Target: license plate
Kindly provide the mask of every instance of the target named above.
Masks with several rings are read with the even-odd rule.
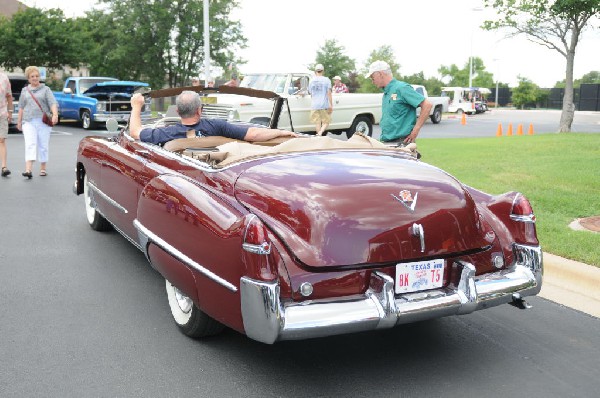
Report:
[[[444,259],[437,259],[435,260],[424,261],[396,264],[395,294],[413,292],[437,288],[443,286],[444,274]]]

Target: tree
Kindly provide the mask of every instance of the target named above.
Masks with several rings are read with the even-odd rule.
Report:
[[[443,78],[451,78],[447,85],[451,86],[468,87],[469,77],[469,70],[471,63],[468,59],[463,68],[461,69],[455,64],[448,66],[441,65],[438,71]],[[472,83],[473,87],[484,87],[489,88],[495,86],[495,81],[492,73],[486,71],[486,69],[482,59],[478,57],[473,57],[472,60],[473,72]]]
[[[401,75],[400,79],[410,84],[416,84],[425,86],[429,95],[432,96],[441,95],[441,89],[444,85],[443,81],[433,77],[427,79],[422,71],[412,75],[402,76]]]
[[[524,34],[529,40],[558,52],[566,59],[565,86],[559,132],[570,132],[574,116],[573,89],[573,74],[576,48],[582,33],[588,25],[598,21],[598,17],[600,13],[600,0],[485,0],[485,6],[494,8],[499,16],[500,20],[484,22],[483,28],[488,30],[505,28],[510,32],[509,36]]]
[[[26,8],[14,14],[10,20],[2,17],[0,21],[0,65],[8,69],[19,68],[23,69],[31,65],[57,68],[66,65],[76,67],[80,65],[81,56],[79,36],[75,31],[75,25],[71,20],[66,18],[61,9],[52,9],[45,11],[34,8]]]
[[[91,69],[97,73],[108,71],[117,77],[126,73],[134,79],[148,80],[151,86],[159,88],[166,84],[171,87],[186,84],[192,75],[197,75],[203,70],[204,54],[203,0],[138,0],[134,2],[127,0],[100,0],[108,6],[102,11],[96,11],[86,14],[90,21],[87,37],[98,46],[91,46],[89,56]],[[229,20],[230,11],[237,6],[237,0],[211,0],[209,13],[210,17],[210,55],[212,63],[225,69],[227,65],[244,63],[236,55],[236,50],[246,46],[246,39],[242,35],[240,22]]]
[[[391,45],[384,45],[372,51],[369,56],[363,69],[361,69],[357,77],[357,80],[359,84],[359,89],[356,91],[363,93],[377,93],[381,92],[381,89],[375,86],[370,79],[363,77],[368,71],[370,64],[378,60],[384,61],[388,63],[394,76],[399,76],[400,65],[395,61],[395,57]]]
[[[580,79],[575,79],[573,85],[574,88],[579,88],[583,84],[600,84],[600,71],[590,71],[582,76]],[[566,88],[566,79],[562,79],[564,80],[556,82],[554,87],[559,88]]]
[[[512,99],[513,105],[522,109],[529,104],[534,104],[538,98],[538,93],[539,87],[530,80],[522,76],[518,76],[519,83],[517,87],[512,90]]]
[[[331,78],[336,75],[349,77],[350,73],[355,70],[355,62],[351,58],[344,54],[345,48],[334,39],[325,40],[325,44],[317,52],[315,61],[315,65],[319,63],[324,66],[326,75]]]

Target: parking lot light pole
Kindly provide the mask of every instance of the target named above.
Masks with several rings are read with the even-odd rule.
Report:
[[[473,64],[473,35],[474,37],[473,31],[473,27],[471,27],[471,40],[470,47],[469,68],[469,90],[472,86]],[[471,9],[476,12],[480,11],[483,11],[483,8],[479,7],[475,7]]]
[[[210,64],[210,53],[209,30],[209,0],[204,0],[203,5],[204,39],[204,65],[205,83],[205,87],[208,87],[209,82],[211,81]]]

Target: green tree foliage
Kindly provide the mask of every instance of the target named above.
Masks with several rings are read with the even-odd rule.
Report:
[[[574,118],[573,89],[573,75],[576,47],[585,28],[598,23],[600,14],[600,0],[556,0],[552,1],[542,0],[485,0],[486,7],[493,7],[499,17],[498,20],[484,22],[484,29],[508,29],[510,36],[514,35],[523,34],[530,40],[560,53],[566,59],[565,82],[565,90],[563,100],[563,106],[559,128],[559,132],[569,132]]]
[[[344,79],[345,81],[350,79],[350,73],[355,71],[355,62],[351,58],[344,54],[345,50],[344,46],[341,45],[334,39],[325,40],[325,44],[317,52],[315,63],[311,69],[314,69],[314,65],[319,63],[323,65],[325,69],[325,74],[330,78],[338,75]]]
[[[81,44],[78,36],[75,32],[76,27],[72,20],[65,17],[61,9],[52,9],[45,11],[34,8],[26,8],[13,15],[11,19],[0,18],[0,65],[7,69],[19,68],[23,69],[30,65],[57,68],[66,65],[75,67],[79,66]]]
[[[538,93],[539,87],[530,80],[522,76],[518,76],[519,83],[517,87],[512,90],[512,99],[513,105],[522,109],[527,105],[531,105],[535,103],[538,98]]]
[[[443,78],[449,78],[448,86],[468,87],[469,77],[469,68],[471,63],[468,59],[467,61],[462,69],[454,64],[447,66],[441,65],[438,71]],[[482,59],[478,57],[473,57],[472,62],[473,69],[472,82],[473,87],[484,87],[489,88],[495,86],[495,81],[492,73],[487,71]]]
[[[91,69],[97,74],[106,74],[120,78],[123,73],[134,79],[148,80],[152,87],[161,87],[165,84],[172,87],[187,84],[191,75],[198,75],[203,68],[204,56],[203,0],[138,0],[134,2],[127,0],[100,0],[108,7],[102,11],[97,11],[86,14],[90,22],[86,35],[95,45],[90,46],[89,61]],[[239,64],[243,61],[236,56],[236,49],[246,47],[246,40],[242,35],[240,22],[229,20],[230,11],[238,5],[236,0],[211,0],[209,12],[210,26],[210,48],[211,64],[221,66],[224,70],[228,64]]]
[[[574,88],[579,88],[583,84],[600,84],[600,71],[590,71],[582,76],[580,79],[575,79],[573,85]],[[559,88],[565,88],[566,84],[566,80],[564,79],[556,83],[554,87]]]
[[[422,71],[412,75],[402,76],[400,79],[410,84],[416,84],[425,86],[429,95],[432,96],[437,96],[441,94],[441,89],[444,85],[443,81],[433,77],[427,79]]]
[[[381,89],[375,86],[370,79],[364,77],[367,72],[370,65],[372,62],[379,60],[387,62],[390,66],[392,73],[395,77],[399,77],[400,65],[396,62],[392,47],[389,45],[384,45],[377,48],[370,53],[366,61],[364,68],[360,70],[357,77],[357,81],[359,85],[358,92],[365,93],[377,93],[381,92]]]

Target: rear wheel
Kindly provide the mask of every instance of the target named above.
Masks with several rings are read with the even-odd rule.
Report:
[[[199,309],[190,298],[185,295],[165,278],[168,300],[172,315],[177,325],[183,334],[193,338],[201,338],[217,334],[223,330],[224,326]]]
[[[432,123],[436,124],[440,123],[440,122],[442,118],[442,112],[441,107],[437,106],[434,110],[432,115],[430,117]]]
[[[351,138],[355,132],[359,131],[368,136],[372,136],[373,126],[370,118],[366,116],[357,116],[354,120],[350,128],[346,131],[347,139]]]
[[[258,117],[250,120],[250,123],[256,124],[268,127],[270,124],[270,118],[264,117]]]
[[[98,231],[108,231],[112,229],[111,224],[96,210],[94,202],[88,184],[88,179],[87,174],[84,177],[84,196],[86,216],[89,224],[92,229]]]

